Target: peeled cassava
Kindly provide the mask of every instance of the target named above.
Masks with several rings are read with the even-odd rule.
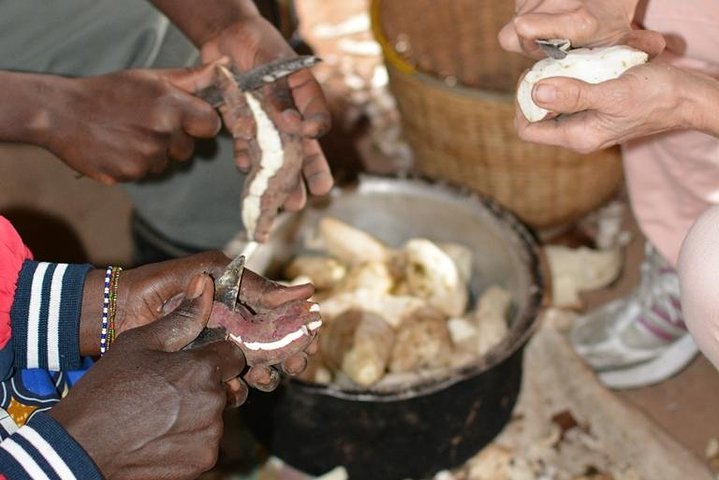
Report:
[[[594,84],[617,78],[625,71],[634,66],[645,63],[648,59],[648,55],[644,52],[625,46],[614,46],[605,48],[582,48],[570,50],[564,59],[546,58],[536,63],[533,67],[522,79],[518,87],[517,96],[518,103],[522,112],[529,122],[536,122],[545,119],[549,111],[536,105],[532,98],[532,91],[535,84],[543,79],[551,77],[570,77]]]

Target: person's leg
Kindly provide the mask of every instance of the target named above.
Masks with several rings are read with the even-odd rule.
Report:
[[[684,325],[679,295],[679,281],[673,267],[676,263],[680,245],[694,220],[710,205],[717,201],[715,191],[719,178],[719,168],[715,160],[719,157],[719,140],[699,132],[679,131],[631,142],[623,148],[625,173],[632,209],[642,231],[652,248],[642,271],[642,279],[639,288],[629,296],[606,305],[578,320],[571,337],[575,348],[598,372],[600,380],[612,388],[629,388],[660,382],[681,370],[696,356],[698,348]]]
[[[700,216],[692,227],[682,246],[678,266],[682,304],[687,325],[701,350],[712,363],[719,369],[719,295],[717,291],[719,272],[719,206],[713,206]]]

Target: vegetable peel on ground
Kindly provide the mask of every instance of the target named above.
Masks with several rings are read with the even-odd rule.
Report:
[[[581,308],[582,302],[579,296],[579,291],[604,288],[618,278],[622,268],[622,254],[619,248],[608,250],[596,250],[585,247],[573,248],[556,245],[550,245],[545,247],[552,280],[552,304],[558,307]]]

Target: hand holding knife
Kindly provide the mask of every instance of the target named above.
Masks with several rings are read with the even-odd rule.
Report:
[[[279,59],[252,69],[246,72],[241,72],[233,65],[229,67],[225,67],[221,65],[217,68],[225,69],[234,80],[238,87],[243,91],[248,91],[255,90],[264,86],[275,82],[305,68],[309,68],[319,63],[321,59],[313,55],[304,55],[295,57]],[[209,103],[216,108],[224,104],[224,100],[220,87],[217,83],[195,93],[196,95]]]

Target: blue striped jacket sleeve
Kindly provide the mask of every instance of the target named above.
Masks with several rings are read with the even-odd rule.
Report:
[[[16,369],[39,368],[54,371],[78,369],[81,365],[79,346],[79,328],[84,282],[91,265],[85,265],[39,262],[27,260],[23,264],[18,280],[13,305],[11,310],[12,338]]]
[[[78,443],[51,417],[42,411],[32,416],[28,423],[0,443],[0,472],[6,479],[58,479],[67,480],[74,479],[89,480],[102,479],[101,474],[91,459]]]

